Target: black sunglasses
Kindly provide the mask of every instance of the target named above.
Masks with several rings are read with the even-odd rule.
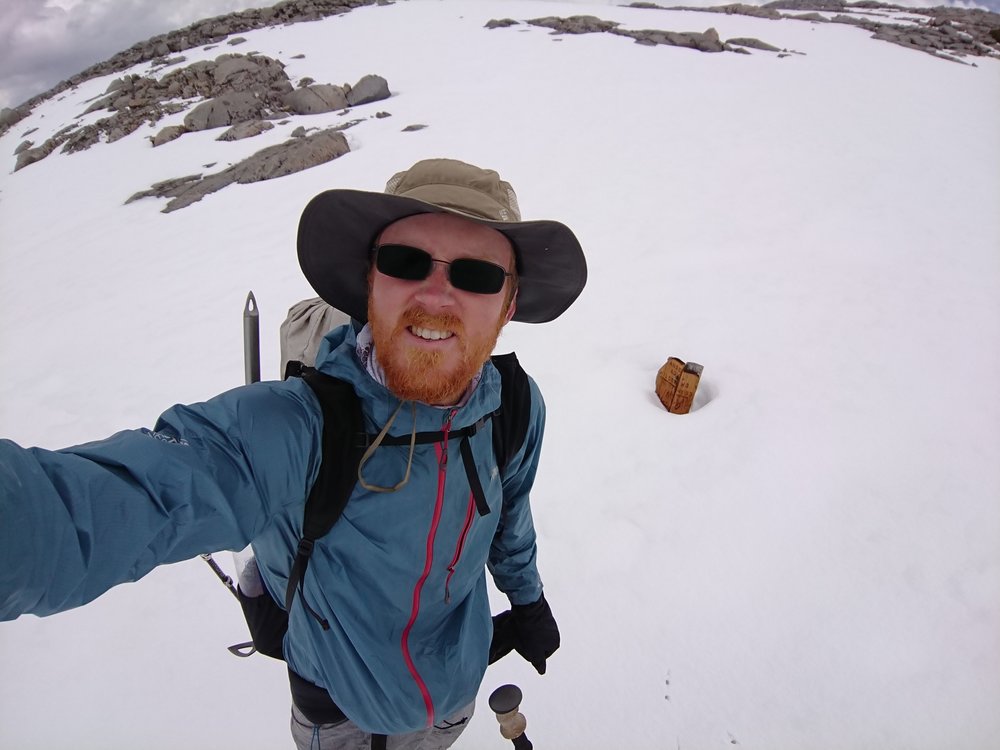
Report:
[[[435,260],[429,253],[421,249],[405,245],[395,244],[383,244],[375,247],[375,266],[380,273],[399,279],[413,281],[425,280],[430,274],[434,263],[440,263],[448,266],[448,277],[452,286],[460,290],[472,293],[490,295],[502,291],[506,277],[511,276],[502,266],[488,261],[470,258],[459,258],[452,261]]]

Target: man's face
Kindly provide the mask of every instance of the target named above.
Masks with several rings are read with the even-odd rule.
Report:
[[[495,294],[479,294],[454,288],[448,278],[449,265],[434,263],[429,277],[418,281],[404,280],[383,274],[373,267],[370,277],[368,316],[380,362],[386,374],[387,385],[399,398],[446,406],[457,402],[493,350],[500,331],[514,313],[514,301],[508,302],[511,280],[507,278],[501,291]],[[386,227],[378,240],[379,244],[400,244],[422,249],[438,261],[451,261],[461,258],[487,260],[513,272],[514,256],[510,242],[499,231],[453,215],[421,214],[402,219]]]

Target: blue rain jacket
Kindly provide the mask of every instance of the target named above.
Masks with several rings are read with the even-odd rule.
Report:
[[[162,415],[152,430],[123,431],[105,440],[56,451],[23,448],[0,440],[0,620],[28,613],[47,615],[85,604],[117,584],[139,579],[155,566],[222,549],[241,549],[252,542],[267,589],[281,603],[301,530],[305,502],[321,463],[322,412],[310,386],[295,378],[240,387],[204,403],[174,406]],[[471,438],[475,461],[491,513],[479,516],[456,440],[416,446],[409,482],[396,492],[377,493],[357,486],[340,521],[315,545],[304,582],[305,600],[331,626],[325,631],[296,596],[284,645],[288,665],[303,678],[326,689],[345,714],[366,731],[393,734],[423,728],[473,701],[485,671],[492,632],[484,568],[514,604],[532,603],[542,594],[529,501],[542,441],[545,405],[533,380],[531,415],[526,440],[500,476],[492,447],[491,425]],[[379,431],[400,402],[367,374],[356,357],[354,332],[347,325],[328,333],[316,360],[321,371],[352,382],[360,398],[368,431]],[[449,432],[470,425],[500,405],[500,375],[489,362],[469,402],[454,410],[404,403],[389,433],[409,436],[412,430]],[[382,446],[363,468],[367,483],[392,487],[405,476],[409,447]]]

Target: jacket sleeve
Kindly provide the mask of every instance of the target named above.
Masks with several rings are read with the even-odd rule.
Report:
[[[529,498],[539,461],[545,422],[545,405],[535,381],[529,378],[531,390],[531,410],[529,426],[523,446],[512,458],[504,475],[503,484],[504,498],[500,522],[490,550],[488,568],[499,590],[506,593],[512,604],[529,604],[538,600],[542,593],[542,584],[536,565],[536,536],[531,513]]]
[[[239,388],[204,403],[173,407],[162,415],[153,429],[123,431],[105,440],[56,451],[22,448],[9,441],[0,441],[0,621],[26,614],[47,615],[85,604],[119,583],[138,580],[157,565],[191,558],[200,553],[245,547],[283,507],[302,504],[319,464],[321,420],[318,404],[308,387],[296,380],[285,383],[262,383]]]

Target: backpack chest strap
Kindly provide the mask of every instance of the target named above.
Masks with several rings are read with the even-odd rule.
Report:
[[[416,432],[415,440],[412,435],[401,435],[397,436],[387,435],[381,439],[381,445],[394,446],[409,446],[412,438],[416,444],[430,444],[443,442],[445,435],[443,431]],[[472,438],[491,419],[497,414],[499,410],[483,416],[474,423],[463,428],[449,431],[448,438]],[[377,435],[359,432],[356,436],[356,447],[364,449],[370,446],[376,440]]]

